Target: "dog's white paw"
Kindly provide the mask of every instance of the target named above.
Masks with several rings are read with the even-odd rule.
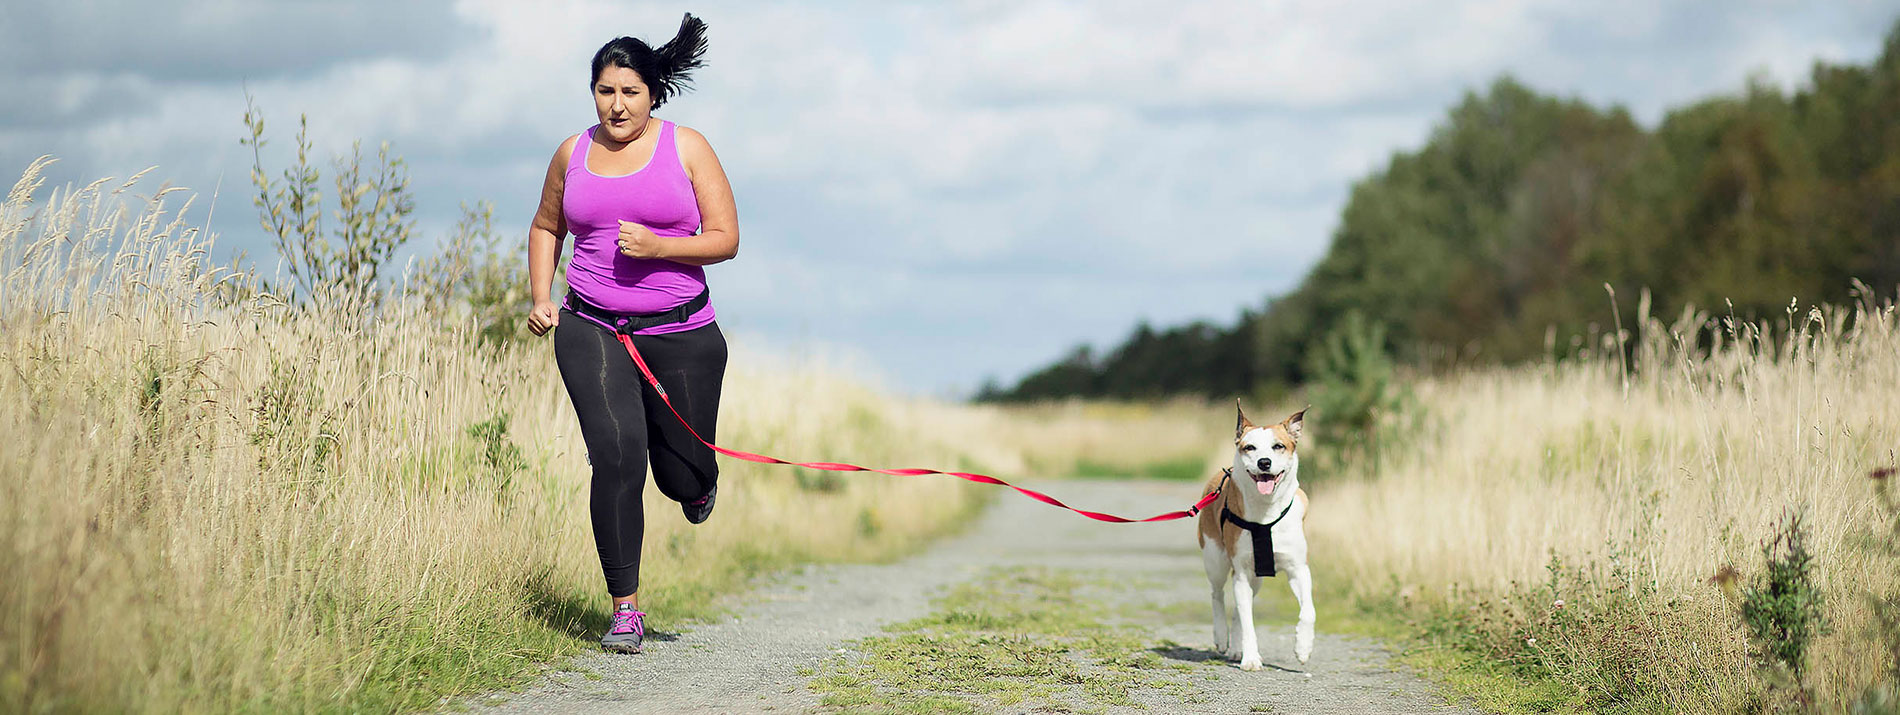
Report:
[[[1262,669],[1262,662],[1260,656],[1256,654],[1251,654],[1241,659],[1239,664],[1239,668],[1245,671],[1257,671]]]
[[[1296,627],[1295,650],[1296,657],[1301,664],[1307,663],[1311,654],[1314,643],[1314,630],[1311,624],[1301,623]]]

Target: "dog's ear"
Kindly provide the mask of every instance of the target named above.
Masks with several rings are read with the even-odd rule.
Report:
[[[1237,440],[1256,427],[1246,416],[1240,405],[1238,397],[1236,401],[1237,420],[1236,427],[1236,438]]]
[[[1309,405],[1287,418],[1283,424],[1293,439],[1297,441],[1301,439],[1304,414],[1310,409]]]

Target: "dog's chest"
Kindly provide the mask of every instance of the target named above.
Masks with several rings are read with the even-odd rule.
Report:
[[[1238,565],[1257,576],[1264,577],[1278,576],[1278,554],[1281,550],[1275,547],[1275,531],[1283,531],[1277,528],[1292,510],[1294,505],[1290,502],[1271,522],[1263,523],[1249,521],[1223,508],[1222,519],[1224,529],[1236,529],[1240,531],[1230,543]]]

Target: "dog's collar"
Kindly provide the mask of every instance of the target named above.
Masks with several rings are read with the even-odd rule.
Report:
[[[1264,524],[1246,521],[1229,509],[1224,500],[1222,506],[1222,522],[1232,522],[1244,529],[1251,531],[1260,531],[1268,529],[1280,522],[1289,512],[1294,502],[1290,501],[1287,506],[1272,522]],[[1217,491],[1224,487],[1226,482],[1231,480],[1233,469],[1223,469],[1222,485],[1217,486]]]
[[[1233,523],[1251,532],[1264,533],[1273,526],[1280,522],[1289,513],[1293,504],[1291,500],[1285,509],[1271,522],[1264,524],[1246,521],[1229,509],[1223,499],[1222,508],[1222,521]],[[1232,480],[1232,468],[1224,468],[1221,482],[1217,484],[1212,493],[1221,493],[1228,482]],[[1190,510],[1190,513],[1198,513],[1198,510]]]
[[[1290,501],[1286,508],[1271,522],[1262,524],[1246,521],[1234,513],[1223,502],[1222,511],[1222,521],[1234,524],[1250,533],[1254,547],[1253,558],[1255,565],[1255,575],[1262,577],[1273,577],[1277,575],[1273,553],[1273,545],[1271,528],[1285,518],[1294,504]]]

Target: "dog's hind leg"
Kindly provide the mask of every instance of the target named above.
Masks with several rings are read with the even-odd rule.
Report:
[[[1213,631],[1213,650],[1225,657],[1231,657],[1232,652],[1229,623],[1232,614],[1228,603],[1226,586],[1232,567],[1216,542],[1210,541],[1203,546],[1204,566],[1210,583]]]
[[[1260,579],[1249,573],[1237,571],[1233,579],[1233,594],[1241,656],[1239,667],[1244,670],[1253,671],[1261,669],[1262,663],[1253,618],[1253,597]]]
[[[1309,566],[1304,563],[1299,563],[1289,568],[1288,579],[1289,587],[1299,606],[1299,617],[1296,625],[1295,654],[1300,664],[1305,664],[1310,657],[1315,637],[1314,631],[1315,615],[1312,593],[1312,580]]]

